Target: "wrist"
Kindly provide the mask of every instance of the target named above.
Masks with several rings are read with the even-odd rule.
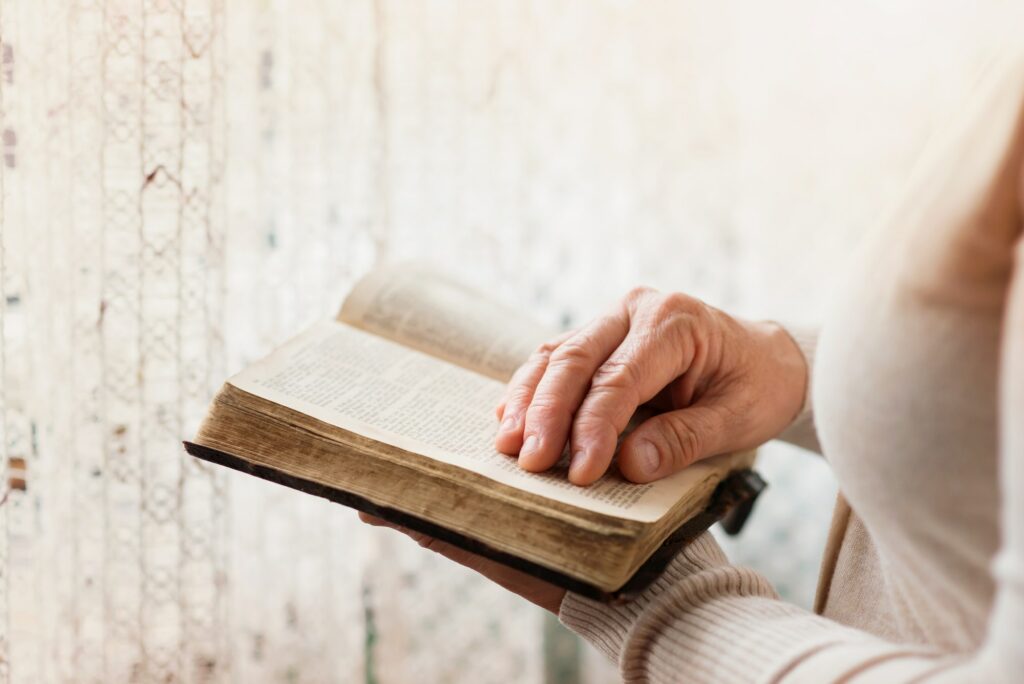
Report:
[[[781,383],[780,388],[786,399],[788,422],[796,419],[804,409],[810,394],[810,372],[808,363],[801,346],[790,332],[783,326],[773,321],[763,322],[768,332],[770,354],[778,369],[777,373]]]
[[[774,321],[755,321],[737,320],[738,324],[743,331],[738,344],[744,351],[740,353],[742,371],[749,380],[751,392],[758,398],[759,412],[763,439],[768,439],[782,431],[801,414],[809,394],[809,367],[801,348],[786,328]]]

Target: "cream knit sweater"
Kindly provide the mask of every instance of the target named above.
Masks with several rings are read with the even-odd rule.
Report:
[[[956,123],[932,146],[901,205],[869,240],[818,339],[795,334],[813,371],[807,410],[783,437],[822,451],[837,475],[841,493],[822,570],[816,615],[781,601],[765,579],[752,570],[732,566],[707,534],[675,559],[666,574],[638,600],[616,608],[568,594],[559,611],[563,622],[619,663],[625,681],[770,682],[952,681],[1024,682],[1024,188],[1024,50],[1012,49],[991,63]]]

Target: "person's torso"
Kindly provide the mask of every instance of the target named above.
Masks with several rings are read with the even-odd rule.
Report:
[[[965,109],[964,116],[924,164],[900,208],[869,240],[819,339],[814,381],[814,410],[821,443],[853,512],[838,551],[823,614],[892,639],[932,644],[953,650],[966,650],[981,642],[994,589],[988,566],[999,544],[999,509],[997,421],[999,349],[1005,297],[1012,268],[1012,246],[1021,235],[1021,165],[1024,140],[1024,77],[1018,58],[1011,66],[994,63]]]

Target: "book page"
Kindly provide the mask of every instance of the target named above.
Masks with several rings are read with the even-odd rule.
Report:
[[[493,441],[497,425],[493,410],[503,393],[503,383],[334,320],[316,325],[259,362],[229,380],[233,386],[341,428],[399,448],[469,470],[502,483],[561,502],[605,514],[647,522],[658,520],[690,489],[722,468],[711,461],[700,462],[669,478],[650,484],[628,483],[614,468],[594,485],[579,488],[568,481],[565,462],[545,473],[537,474],[521,470],[514,458],[494,450]]]
[[[359,282],[345,300],[338,320],[498,380],[506,381],[538,345],[557,334],[524,315],[440,274],[418,265],[407,264],[377,268]]]

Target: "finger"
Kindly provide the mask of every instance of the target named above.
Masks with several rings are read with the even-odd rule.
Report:
[[[381,527],[385,527],[393,529],[404,530],[403,528],[386,520],[365,512],[360,511],[358,514],[360,521],[371,526]]]
[[[359,512],[359,517],[361,521],[372,526],[388,528],[398,531],[410,538],[422,547],[440,554],[454,561],[477,570],[479,565],[490,562],[483,558],[429,535],[383,519],[364,512]]]
[[[591,484],[605,473],[614,455],[618,438],[639,406],[657,395],[664,387],[682,374],[689,364],[690,355],[687,337],[668,327],[644,327],[640,324],[638,332],[632,332],[595,373],[592,384],[575,417],[572,429],[572,459],[569,472],[569,481],[579,485]]]
[[[446,542],[425,534],[406,530],[407,535],[422,547],[483,575],[493,581],[520,594],[519,589],[509,582],[517,578],[521,584],[522,573],[483,556],[465,550]],[[541,583],[543,581],[527,577],[528,583]]]
[[[629,319],[625,308],[620,308],[613,313],[597,319],[585,326],[555,349],[551,354],[546,367],[525,413],[522,448],[519,453],[519,463],[524,469],[537,472],[548,469],[560,459],[568,438],[573,416],[586,393],[595,371],[629,332]]]
[[[553,340],[541,345],[531,356],[514,374],[507,387],[505,398],[500,406],[501,414],[499,418],[501,422],[495,440],[495,449],[513,456],[520,451],[523,441],[524,415],[534,395],[535,389],[547,366],[550,355],[563,341],[572,335],[571,331],[560,335]]]
[[[740,446],[725,444],[725,436],[731,434],[724,411],[713,406],[698,406],[661,414],[646,420],[625,439],[619,452],[618,465],[624,477],[634,482],[645,483],[666,477],[705,457],[727,451]]]
[[[388,528],[398,531],[409,537],[423,547],[462,562],[459,558],[471,554],[426,534],[386,520],[365,512],[359,512],[359,517],[361,521],[372,526]]]
[[[385,522],[383,520],[377,517],[365,512],[359,511],[358,516],[361,522],[372,525],[378,526],[383,524]]]

